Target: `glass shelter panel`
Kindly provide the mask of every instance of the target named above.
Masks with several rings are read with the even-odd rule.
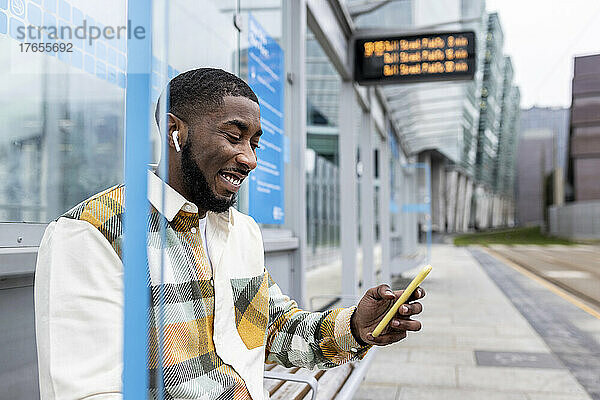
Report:
[[[72,38],[73,30],[85,20],[88,27],[117,27],[126,25],[125,8],[121,2],[107,1],[102,4],[77,1],[48,2],[19,1],[0,11],[0,18],[8,21],[9,29],[0,33],[0,124],[0,175],[3,183],[0,187],[0,221],[23,222],[48,222],[91,195],[105,188],[121,182],[123,178],[123,140],[125,68],[125,40],[103,36],[93,40]],[[25,29],[29,27],[47,26],[59,30],[57,39],[35,29]]]
[[[307,135],[307,151],[306,155],[307,181],[307,241],[308,245],[307,264],[311,267],[338,261],[340,256],[340,236],[339,191],[338,110],[340,86],[340,77],[312,32],[308,28],[306,45]]]

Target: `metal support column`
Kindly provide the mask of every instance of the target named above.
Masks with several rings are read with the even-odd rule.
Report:
[[[419,242],[421,233],[419,220],[420,216],[416,213],[410,213],[411,221],[410,228],[412,251],[413,253],[417,253],[418,251]],[[411,204],[415,204],[420,201],[419,190],[419,175],[417,170],[414,170],[414,174],[411,178],[410,182],[411,186],[411,190],[409,194],[410,202]]]
[[[418,173],[418,192],[420,200],[417,200],[417,203],[421,202],[431,204],[431,187],[430,182],[426,179],[430,179],[430,175]],[[421,168],[425,172],[425,165],[428,171],[432,171],[432,158],[430,152],[426,152],[418,155],[419,162],[416,164],[416,168]],[[421,229],[425,228],[427,231],[427,226],[432,223],[433,211],[431,206],[428,214],[423,213],[419,213],[419,222],[421,225]],[[421,237],[421,232],[419,232],[418,241]]]
[[[363,112],[361,120],[361,127],[359,143],[360,149],[360,157],[363,168],[361,180],[361,235],[363,256],[362,269],[362,287],[363,291],[373,286],[374,282],[374,247],[375,243],[374,224],[374,193],[373,148],[372,143],[373,125],[370,113]]]
[[[402,214],[402,251],[403,255],[413,255],[417,250],[417,233],[418,215],[414,213],[405,212],[406,207],[417,202],[417,181],[416,170],[403,167],[402,169],[402,182],[400,187],[402,188],[402,201],[401,206]]]
[[[431,191],[432,225],[432,230],[439,232],[444,232],[446,224],[445,214],[446,210],[445,201],[445,179],[444,162],[438,158],[431,158]]]
[[[290,294],[302,308],[305,304],[305,276],[307,239],[306,208],[306,183],[305,160],[306,138],[306,79],[305,68],[306,46],[306,0],[283,1],[283,33],[285,44],[285,63],[287,74],[287,84],[285,90],[285,131],[289,141],[290,161],[285,172],[286,191],[285,196],[286,218],[285,226],[292,231],[299,241],[299,245],[292,258],[292,267],[290,283]]]
[[[338,142],[340,167],[340,227],[342,262],[342,300],[345,306],[353,304],[352,297],[357,295],[357,267],[356,250],[358,246],[358,222],[357,194],[356,155],[357,141],[353,115],[355,111],[355,96],[352,81],[343,81],[340,88],[339,107],[339,138]]]
[[[401,236],[401,254],[404,255],[408,254],[408,236],[409,232],[408,226],[409,222],[408,218],[408,214],[402,211],[405,204],[408,204],[408,198],[407,193],[408,187],[407,170],[403,168],[399,168],[398,178],[399,182],[398,186],[399,190],[399,204],[398,204],[400,212],[399,213],[399,228]]]
[[[427,230],[427,264],[430,264],[431,260],[432,230],[431,222],[432,224],[431,205],[431,169],[430,163],[425,165],[425,175],[426,195],[425,202],[429,207],[429,212],[426,216]]]
[[[391,276],[390,269],[390,265],[391,259],[390,254],[391,236],[390,231],[391,227],[390,208],[391,183],[390,178],[390,150],[388,141],[381,140],[379,148],[379,175],[380,185],[379,208],[379,213],[380,239],[382,255],[381,280],[384,283],[390,283]]]
[[[456,209],[455,214],[455,226],[457,232],[463,232],[463,223],[465,210],[466,192],[466,177],[463,173],[459,173],[458,177]]]
[[[454,232],[458,231],[458,227],[459,223],[456,216],[456,211],[458,179],[458,172],[455,170],[450,170],[446,172],[446,207],[447,231],[450,232]]]
[[[409,235],[408,236],[409,250],[408,254],[415,254],[418,250],[418,237],[419,231],[418,229],[419,225],[418,221],[419,215],[412,213],[407,213],[408,219],[408,225],[407,227]],[[407,177],[408,181],[407,202],[404,204],[412,204],[417,203],[418,199],[418,177],[415,169]]]
[[[471,209],[473,189],[473,184],[471,179],[467,177],[466,179],[466,183],[464,213],[462,224],[462,231],[464,232],[468,231],[469,227],[469,223],[471,218]]]

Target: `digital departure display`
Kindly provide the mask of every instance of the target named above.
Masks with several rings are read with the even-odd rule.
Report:
[[[473,79],[476,67],[475,52],[475,32],[452,32],[450,33],[435,33],[404,36],[393,36],[370,38],[360,38],[355,41],[355,79],[359,84],[409,83],[445,80],[466,80]]]

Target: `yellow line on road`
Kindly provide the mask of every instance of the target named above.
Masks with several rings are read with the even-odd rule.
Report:
[[[488,248],[482,248],[487,252],[494,257],[501,259],[505,263],[517,271],[539,283],[551,291],[584,311],[597,318],[600,319],[600,313],[593,308],[576,298],[563,289],[543,279],[495,251]]]

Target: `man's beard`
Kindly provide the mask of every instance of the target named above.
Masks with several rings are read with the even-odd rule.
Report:
[[[235,205],[237,195],[234,193],[229,199],[220,197],[210,189],[209,185],[205,176],[193,159],[191,152],[191,142],[189,139],[182,148],[181,161],[181,165],[183,177],[183,181],[186,187],[188,193],[191,197],[191,201],[202,210],[211,211],[219,213],[227,211],[230,207]]]

